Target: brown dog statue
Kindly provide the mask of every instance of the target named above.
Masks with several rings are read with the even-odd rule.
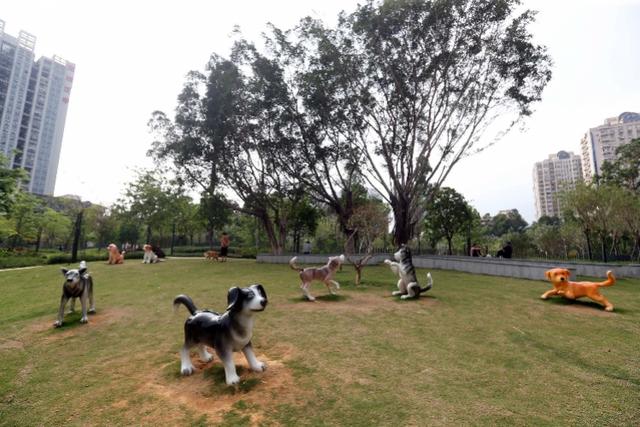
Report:
[[[124,260],[124,254],[127,252],[123,251],[121,254],[118,249],[118,247],[114,244],[112,243],[108,245],[107,249],[109,253],[108,265],[109,264],[123,264]]]
[[[613,306],[599,291],[598,287],[608,286],[612,286],[616,281],[615,277],[611,271],[607,271],[607,280],[600,282],[573,282],[569,280],[570,276],[570,271],[562,268],[554,268],[545,273],[548,279],[555,288],[548,291],[541,295],[541,299],[546,299],[551,296],[556,295],[560,295],[569,299],[577,299],[585,296],[604,306],[606,311],[613,311]]]

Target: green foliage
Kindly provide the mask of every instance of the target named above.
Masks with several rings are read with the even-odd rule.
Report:
[[[521,216],[517,209],[512,209],[506,212],[499,213],[493,217],[487,225],[488,233],[493,236],[500,237],[510,233],[519,233],[524,231],[528,224]]]
[[[452,254],[452,241],[455,235],[461,233],[467,234],[477,213],[468,204],[462,195],[458,193],[453,189],[448,187],[442,187],[429,199],[426,208],[425,226],[428,237],[432,243],[444,238],[448,241],[448,254]]]
[[[13,169],[7,166],[7,159],[0,152],[0,215],[8,213],[11,209],[14,195],[18,188],[18,183],[25,175],[23,170],[19,169]]]
[[[616,148],[616,158],[613,162],[607,161],[603,163],[602,168],[601,182],[607,184],[611,184],[625,188],[637,193],[640,192],[640,137],[626,144],[620,146]]]

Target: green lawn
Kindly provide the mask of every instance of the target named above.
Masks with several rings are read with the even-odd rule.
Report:
[[[594,304],[538,299],[551,286],[546,283],[433,270],[434,288],[418,301],[399,301],[389,296],[396,280],[388,268],[370,266],[364,270],[364,287],[353,287],[354,271],[348,266],[336,278],[343,285],[339,297],[323,297],[327,290],[316,283],[311,290],[320,299],[314,303],[301,300],[296,273],[284,265],[269,265],[240,260],[219,264],[202,260],[172,260],[156,265],[143,265],[137,260],[115,267],[96,261],[88,265],[94,277],[97,312],[86,326],[79,323],[79,314],[66,316],[64,328],[53,329],[62,282],[59,267],[49,266],[0,273],[0,425],[317,425],[640,425],[640,280],[622,280],[603,292],[616,308],[611,314]],[[270,365],[265,374],[254,374],[240,368],[242,383],[238,388],[226,388],[219,360],[203,365],[193,358],[198,369],[192,377],[179,377],[179,353],[187,310],[172,311],[172,298],[179,293],[188,293],[199,307],[223,311],[229,286],[261,282],[269,293],[269,307],[257,317],[253,343],[259,359]],[[238,365],[247,366],[243,357],[237,357]]]

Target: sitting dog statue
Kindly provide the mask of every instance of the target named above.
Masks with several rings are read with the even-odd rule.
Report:
[[[556,295],[560,295],[568,299],[577,299],[585,296],[604,306],[606,311],[613,311],[613,305],[600,293],[598,288],[614,285],[616,281],[615,277],[611,271],[607,271],[607,280],[600,282],[575,282],[569,281],[570,275],[570,271],[562,268],[554,268],[545,273],[548,279],[552,284],[554,288],[541,295],[541,299],[546,299],[551,296]]]
[[[63,325],[64,309],[67,303],[71,298],[70,311],[74,310],[75,299],[80,298],[82,309],[82,316],[80,320],[81,323],[88,323],[87,313],[92,314],[96,312],[95,308],[93,294],[93,281],[87,270],[85,261],[81,261],[79,269],[73,269],[69,270],[62,268],[61,270],[65,278],[62,289],[62,293],[57,320],[54,324],[55,328]]]
[[[123,264],[126,251],[123,251],[121,254],[118,249],[118,248],[115,244],[111,243],[112,244],[109,244],[107,248],[109,252],[109,255],[108,264]]]
[[[315,297],[310,294],[309,289],[312,281],[320,281],[324,283],[332,295],[340,288],[339,283],[333,280],[333,278],[336,272],[345,261],[345,255],[339,255],[341,256],[329,257],[327,264],[322,267],[310,267],[304,269],[296,266],[297,257],[293,257],[290,261],[289,264],[292,269],[299,272],[299,275],[302,282],[301,284],[301,288],[304,295],[309,301],[315,301]],[[335,291],[331,286],[332,284],[335,288]]]
[[[418,298],[421,293],[426,292],[432,288],[433,284],[432,278],[430,273],[427,274],[427,286],[421,288],[418,282],[415,268],[412,262],[411,250],[406,245],[402,245],[398,251],[393,255],[397,262],[389,260],[384,261],[399,278],[397,285],[398,291],[392,292],[392,295],[401,295],[401,299]]]
[[[204,253],[204,256],[206,260],[213,260],[220,261],[219,256],[217,251],[213,250],[209,250]]]
[[[228,306],[225,313],[221,314],[207,310],[198,310],[191,298],[185,295],[178,295],[173,302],[175,310],[182,302],[192,315],[185,321],[185,340],[181,352],[181,375],[191,375],[194,371],[190,356],[190,347],[199,346],[200,358],[205,362],[212,360],[212,355],[206,351],[205,345],[214,349],[224,366],[226,382],[227,385],[237,384],[240,380],[231,354],[235,351],[243,351],[251,369],[256,372],[262,372],[266,369],[266,365],[258,360],[253,351],[251,343],[255,312],[259,312],[264,310],[268,302],[266,293],[262,285],[257,284],[244,288],[233,287],[228,292]]]
[[[151,245],[147,244],[146,243],[143,247],[144,251],[143,259],[142,263],[145,264],[158,263],[159,259],[157,255],[153,252],[152,247]]]

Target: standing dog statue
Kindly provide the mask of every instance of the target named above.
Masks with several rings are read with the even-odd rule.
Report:
[[[423,288],[420,287],[412,260],[411,252],[408,246],[402,245],[398,251],[393,255],[397,262],[389,260],[384,261],[399,278],[397,285],[398,291],[391,292],[393,296],[401,295],[401,299],[418,298],[422,292],[426,292],[432,288],[433,284],[432,278],[430,273],[427,274],[427,286]]]
[[[67,303],[71,298],[70,311],[74,311],[75,299],[80,298],[82,309],[82,316],[80,320],[81,323],[88,323],[87,313],[92,314],[96,312],[95,308],[93,294],[93,281],[91,276],[87,273],[87,269],[85,261],[81,261],[79,269],[68,270],[63,268],[61,270],[65,278],[63,285],[57,321],[54,324],[55,328],[63,325],[64,309]]]
[[[345,261],[345,255],[339,255],[341,256],[329,257],[328,262],[325,266],[317,268],[316,267],[302,268],[296,266],[297,257],[293,257],[290,261],[289,264],[292,269],[299,272],[299,275],[302,282],[301,284],[301,288],[304,295],[309,301],[315,301],[315,297],[310,294],[309,289],[312,281],[320,281],[324,283],[332,295],[340,288],[339,283],[333,280],[333,278],[336,272]],[[335,287],[333,290],[331,285]]]
[[[158,263],[159,259],[157,255],[153,252],[152,247],[151,245],[147,244],[146,243],[143,247],[144,251],[143,259],[142,263],[145,264]]]
[[[121,254],[118,249],[118,248],[115,244],[111,243],[112,244],[109,244],[107,248],[109,252],[109,255],[108,264],[123,264],[126,251],[123,251]]]
[[[204,256],[206,260],[213,260],[220,261],[219,256],[217,251],[213,250],[209,250],[209,251],[204,252]]]
[[[595,301],[604,306],[606,311],[613,311],[613,306],[599,291],[599,287],[613,286],[616,282],[615,277],[611,271],[607,271],[607,280],[600,282],[575,282],[569,281],[570,275],[570,271],[562,268],[554,268],[545,273],[548,279],[552,284],[554,289],[548,291],[541,295],[541,299],[546,299],[550,296],[556,295],[560,295],[568,299],[577,299],[585,296]]]
[[[185,295],[178,295],[174,300],[174,310],[183,303],[192,315],[185,321],[185,340],[181,352],[181,375],[191,375],[195,370],[190,358],[190,347],[199,346],[201,360],[208,362],[212,360],[212,355],[206,351],[205,345],[214,349],[216,353],[223,363],[227,385],[237,384],[240,380],[231,354],[235,351],[243,351],[251,369],[256,372],[262,372],[266,369],[266,365],[258,360],[253,351],[251,343],[254,320],[254,313],[264,310],[268,302],[266,293],[262,285],[258,284],[245,288],[232,287],[228,293],[228,307],[222,315],[212,311],[197,309],[191,298]]]

